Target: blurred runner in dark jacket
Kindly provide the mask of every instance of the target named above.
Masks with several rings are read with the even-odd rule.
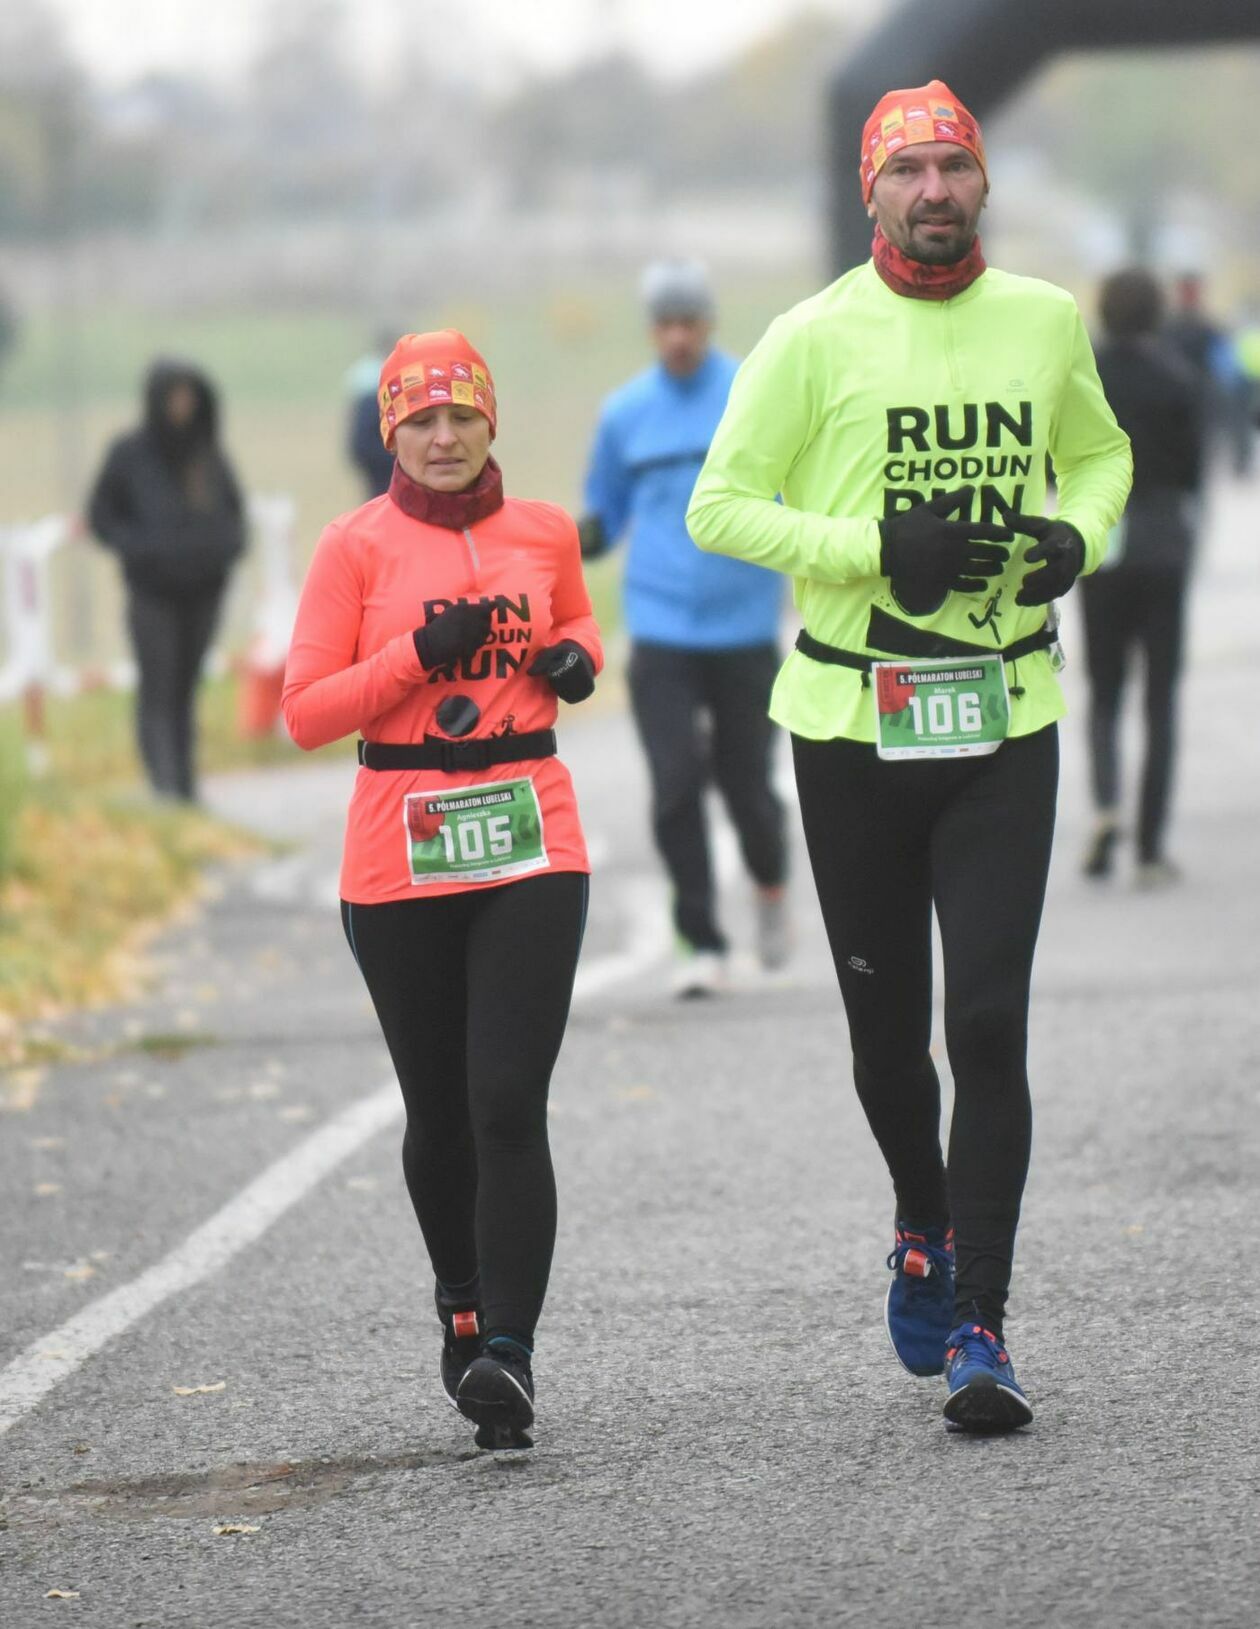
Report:
[[[1202,278],[1198,273],[1186,272],[1174,279],[1172,312],[1161,332],[1193,371],[1199,391],[1200,432],[1203,438],[1205,460],[1211,457],[1220,441],[1228,446],[1231,467],[1236,476],[1244,477],[1250,472],[1253,456],[1252,383],[1238,360],[1230,334],[1205,313]]]
[[[1173,764],[1175,699],[1182,656],[1184,612],[1202,486],[1201,383],[1180,353],[1157,333],[1163,312],[1160,286],[1146,270],[1118,272],[1103,285],[1100,308],[1106,338],[1097,353],[1098,372],[1118,422],[1131,438],[1134,463],[1133,491],[1101,570],[1082,584],[1091,698],[1090,729],[1092,780],[1097,822],[1083,862],[1086,875],[1101,878],[1111,873],[1120,825],[1119,719],[1129,655],[1140,649],[1144,660],[1146,741],[1138,817],[1136,881],[1146,887],[1174,881],[1177,873],[1163,852]]]
[[[346,378],[348,401],[345,425],[345,443],[347,455],[362,480],[365,498],[369,499],[385,494],[390,488],[395,462],[394,453],[383,445],[380,432],[379,377],[382,365],[393,348],[396,330],[379,334],[375,347],[359,358],[348,371]]]
[[[208,380],[195,368],[178,362],[157,362],[146,379],[144,420],[139,428],[118,438],[111,446],[88,501],[88,523],[103,543],[118,555],[126,583],[128,625],[138,669],[137,730],[140,751],[151,786],[157,794],[189,802],[195,798],[194,705],[198,675],[215,628],[230,569],[244,547],[244,509],[235,476],[218,442],[218,399]]]

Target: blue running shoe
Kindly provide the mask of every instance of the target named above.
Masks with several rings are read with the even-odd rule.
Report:
[[[897,1222],[894,1247],[886,1263],[894,1275],[885,1299],[885,1325],[894,1353],[908,1372],[921,1377],[937,1375],[944,1371],[946,1345],[954,1317],[954,1229],[931,1228],[914,1231]]]
[[[949,1335],[946,1355],[949,1395],[943,1408],[948,1431],[995,1434],[1030,1424],[1034,1411],[1016,1380],[1010,1358],[1003,1344],[989,1331],[974,1322],[958,1326]]]

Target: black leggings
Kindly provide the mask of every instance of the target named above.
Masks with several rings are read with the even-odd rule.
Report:
[[[1175,699],[1182,655],[1186,573],[1180,570],[1155,571],[1121,566],[1087,577],[1081,584],[1090,688],[1090,733],[1092,780],[1095,804],[1100,810],[1113,811],[1119,803],[1119,718],[1129,655],[1136,648],[1142,651],[1145,667],[1146,750],[1141,779],[1138,832],[1138,858],[1146,863],[1161,859],[1170,792],[1175,741]]]
[[[169,597],[131,588],[128,595],[128,624],[138,669],[136,728],[141,756],[150,785],[156,793],[191,801],[196,795],[195,742],[195,703],[200,669],[217,624],[222,596],[221,587],[212,587],[199,596]]]
[[[552,873],[451,895],[370,905],[342,903],[343,928],[369,989],[402,1090],[407,1119],[403,1145],[403,1173],[438,1282],[453,1289],[479,1277],[483,1329],[531,1342],[549,1277],[556,1225],[556,1193],[547,1135],[547,1101],[550,1079],[565,1029],[586,914],[589,878],[579,873]]]
[[[771,784],[771,761],[775,729],[768,715],[770,694],[780,661],[774,644],[707,650],[685,649],[636,640],[631,653],[628,678],[633,715],[647,757],[652,786],[654,836],[674,888],[674,928],[697,950],[724,951],[727,945],[718,923],[704,797],[710,777],[717,783],[738,838],[745,865],[756,883],[766,888],[783,884],[787,873],[783,807]]]
[[[1058,731],[1051,727],[1007,742],[990,756],[951,760],[881,762],[873,746],[841,739],[821,742],[793,737],[794,760],[808,851],[849,1024],[858,1096],[893,1178],[900,1218],[924,1226],[952,1220],[956,1235],[958,1316],[979,1317],[1000,1334],[1030,1145],[1032,1115],[1025,1061],[1029,988],[1052,842],[1058,769]],[[940,1091],[930,1052],[933,904],[940,924],[945,978],[945,1032],[956,1093],[946,1170],[940,1147]]]

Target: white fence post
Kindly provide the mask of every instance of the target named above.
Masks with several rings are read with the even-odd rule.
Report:
[[[45,693],[56,677],[49,570],[52,554],[71,536],[71,526],[66,516],[51,515],[31,524],[0,527],[0,551],[3,557],[4,597],[7,657],[0,674],[0,703],[21,697],[28,763],[32,774],[43,774],[48,767],[44,705]]]
[[[284,669],[297,610],[298,592],[293,580],[292,544],[296,512],[295,500],[287,494],[261,494],[250,497],[249,510],[259,556],[261,583],[254,619],[254,632],[241,670],[242,688],[239,722],[244,734],[259,736],[281,728],[279,708]]]
[[[47,768],[47,749],[44,737],[44,697],[48,691],[71,695],[83,687],[83,675],[56,660],[51,585],[52,555],[76,536],[76,521],[67,515],[50,515],[32,523],[0,526],[0,569],[3,575],[5,657],[0,669],[0,705],[21,699],[30,768],[40,774]],[[240,669],[242,684],[241,726],[247,733],[264,734],[278,724],[280,689],[298,603],[291,552],[297,505],[288,494],[262,494],[249,497],[248,512],[260,569],[260,584],[255,604],[250,642]],[[114,674],[131,673],[130,664],[119,663]]]

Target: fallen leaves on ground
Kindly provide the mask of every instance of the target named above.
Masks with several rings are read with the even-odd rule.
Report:
[[[98,790],[82,790],[53,778],[32,791],[15,819],[12,865],[0,885],[0,1062],[26,1062],[24,1027],[64,1010],[124,1000],[142,992],[149,971],[144,958],[153,935],[203,888],[205,867],[257,853],[261,843],[196,811],[184,811]],[[82,861],[90,855],[91,886],[84,886]]]
[[[0,1108],[9,1112],[27,1112],[34,1106],[47,1073],[45,1067],[31,1067],[8,1070],[0,1079]]]

